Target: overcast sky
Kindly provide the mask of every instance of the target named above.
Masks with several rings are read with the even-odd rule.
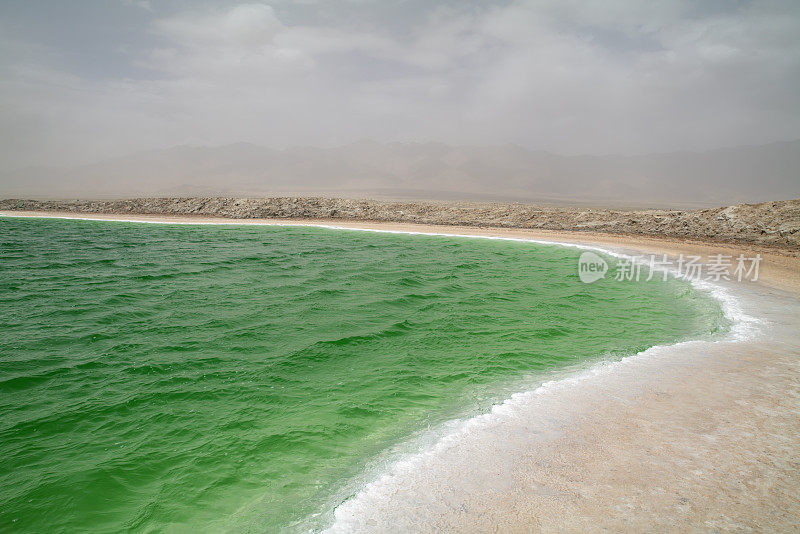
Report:
[[[607,0],[588,2],[561,0],[491,2],[410,0],[397,2],[360,0],[252,3],[175,0],[2,0],[0,7],[0,158],[5,169],[34,164],[85,162],[135,151],[181,144],[217,145],[243,141],[276,147],[299,145],[335,146],[365,139],[384,141],[439,141],[455,144],[515,144],[567,154],[642,153],[763,143],[800,138],[800,2],[712,0],[681,1]]]

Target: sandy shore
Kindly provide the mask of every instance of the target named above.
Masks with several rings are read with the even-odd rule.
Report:
[[[792,255],[762,252],[759,282],[723,283],[720,290],[733,297],[727,304],[737,315],[758,318],[758,324],[743,324],[750,329],[748,340],[698,341],[656,348],[618,362],[517,395],[489,414],[467,421],[432,448],[399,462],[336,509],[332,531],[402,532],[407,531],[505,532],[599,530],[650,531],[701,530],[705,531],[792,530],[800,528],[800,260]],[[751,253],[746,247],[581,233],[321,220],[245,220],[80,214],[79,218],[231,224],[317,224],[350,228],[511,237],[595,245],[631,254],[701,255]],[[9,215],[76,216],[72,214],[5,212]]]

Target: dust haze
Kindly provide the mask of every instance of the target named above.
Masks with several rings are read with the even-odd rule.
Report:
[[[614,2],[540,1],[356,1],[252,2],[160,0],[121,0],[104,2],[10,1],[0,7],[0,196],[54,198],[174,195],[241,195],[308,194],[357,197],[707,205],[800,197],[800,4],[790,1]]]

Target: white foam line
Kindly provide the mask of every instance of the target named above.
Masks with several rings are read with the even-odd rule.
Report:
[[[370,501],[370,494],[391,493],[392,480],[403,473],[413,472],[427,459],[446,450],[449,446],[473,431],[505,419],[511,418],[535,397],[568,388],[576,384],[615,372],[620,368],[643,358],[653,356],[678,347],[686,347],[695,344],[725,342],[743,342],[751,339],[759,333],[760,320],[745,313],[739,299],[727,287],[704,280],[688,279],[695,289],[710,295],[719,302],[725,316],[731,323],[731,330],[727,336],[717,341],[695,340],[681,342],[669,345],[657,345],[615,362],[600,362],[590,368],[567,377],[546,382],[532,390],[516,393],[506,400],[492,406],[489,412],[461,421],[450,421],[446,426],[455,427],[427,449],[397,460],[381,476],[365,485],[351,498],[340,504],[334,511],[334,522],[325,532],[349,532],[350,518],[357,515],[357,508],[360,501]],[[228,221],[176,221],[36,215],[20,215],[0,213],[4,217],[26,217],[162,224],[306,227],[391,234],[414,235],[497,240],[565,247],[599,252],[618,258],[641,264],[649,264],[640,257],[609,248],[587,244],[550,240],[497,236],[368,228],[360,228],[314,223],[267,221],[248,222]],[[672,269],[665,269],[675,277],[686,279]]]

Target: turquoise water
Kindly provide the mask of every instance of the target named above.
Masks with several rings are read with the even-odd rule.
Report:
[[[602,359],[623,357],[657,344],[714,333],[723,323],[719,305],[682,282],[579,282],[576,272],[580,250],[507,241],[414,235],[400,235],[299,227],[172,225],[41,219],[1,218],[0,233],[0,531],[266,531],[298,529],[317,513],[322,523],[334,497],[375,457],[423,428],[488,407],[503,396],[515,381]]]

